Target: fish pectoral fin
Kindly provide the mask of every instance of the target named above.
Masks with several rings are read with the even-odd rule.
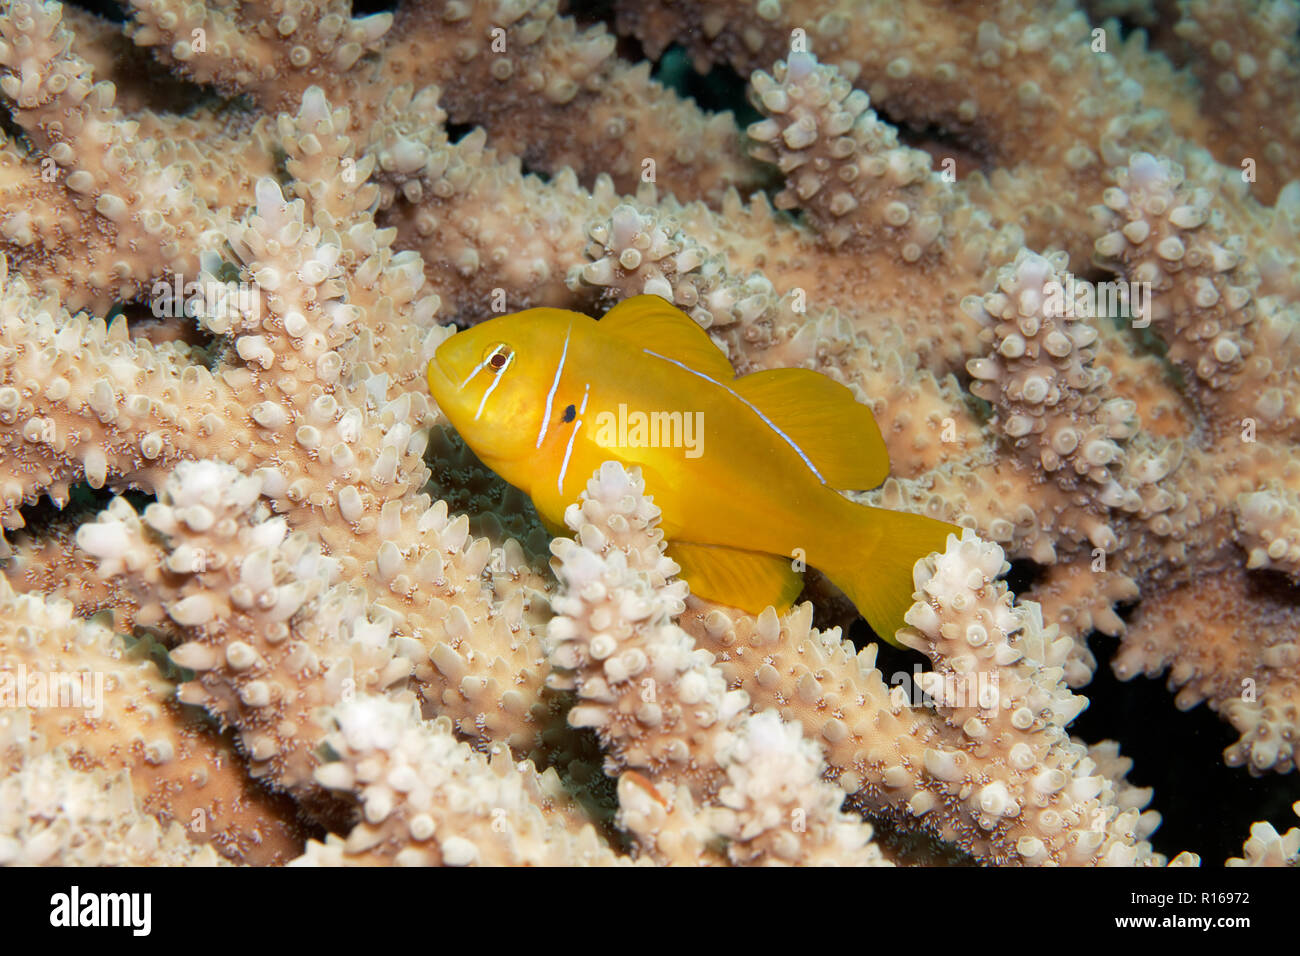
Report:
[[[811,369],[773,369],[748,374],[730,383],[733,389],[756,408],[797,445],[830,487],[845,490],[866,490],[880,485],[889,473],[888,453],[878,426],[870,410],[857,401],[849,388]]]
[[[546,530],[551,537],[571,537],[573,533],[563,522],[557,523],[550,520],[539,511],[537,516]]]
[[[787,611],[803,588],[803,576],[793,568],[791,559],[782,556],[718,546],[669,541],[666,554],[681,567],[680,577],[688,583],[692,592],[698,596],[757,614],[770,605],[780,612]]]
[[[553,481],[551,482],[539,482],[529,489],[529,496],[539,519],[551,537],[571,537],[573,533],[564,523],[564,514],[569,502],[557,490]]]
[[[602,333],[620,336],[640,348],[646,348],[665,357],[678,361],[690,368],[723,382],[728,382],[734,378],[734,370],[725,353],[715,344],[706,331],[685,313],[657,295],[647,294],[629,298],[619,303],[600,320],[598,326]]]

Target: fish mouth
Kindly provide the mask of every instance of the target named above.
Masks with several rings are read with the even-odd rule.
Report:
[[[427,365],[427,379],[430,391],[439,404],[452,394],[452,380],[436,354]]]

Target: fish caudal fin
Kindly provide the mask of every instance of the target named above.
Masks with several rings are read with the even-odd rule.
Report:
[[[848,597],[879,636],[898,647],[895,632],[905,625],[904,616],[913,604],[914,583],[913,568],[916,562],[932,552],[945,550],[948,534],[961,535],[961,527],[924,516],[856,505],[853,526],[862,530],[842,551],[840,567],[821,568]]]

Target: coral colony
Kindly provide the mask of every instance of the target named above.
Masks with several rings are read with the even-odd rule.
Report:
[[[1137,31],[1068,4],[620,0],[597,14],[545,0],[414,2],[362,17],[341,0],[259,3],[128,0],[121,24],[54,1],[0,1],[0,541],[0,861],[15,863],[815,864],[1190,865],[1197,854],[1152,850],[1163,794],[1133,785],[1117,742],[1071,737],[1105,642],[1119,677],[1166,674],[1181,709],[1205,703],[1235,730],[1226,764],[1279,785],[1294,768],[1300,698],[1300,139],[1296,4],[1191,0],[1154,11],[1120,2]],[[647,476],[611,460],[589,476],[552,536],[518,493],[473,459],[425,389],[425,366],[444,339],[490,316],[547,305],[597,315],[642,292],[669,299],[706,330],[739,372],[808,367],[849,387],[881,423],[892,476],[857,501],[952,522],[963,530],[914,568],[914,601],[896,640],[919,655],[892,676],[875,641],[848,642],[843,600],[811,582],[807,601],[753,615],[691,595],[668,556]],[[746,79],[757,122],[707,112],[651,77],[664,52]],[[1233,865],[1294,864],[1300,836],[1258,822]],[[1003,578],[1012,560],[1036,569],[1013,594]]]

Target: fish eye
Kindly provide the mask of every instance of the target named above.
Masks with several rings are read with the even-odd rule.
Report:
[[[498,343],[490,348],[485,357],[486,364],[495,370],[502,370],[510,361],[513,354],[511,349],[503,343]]]

